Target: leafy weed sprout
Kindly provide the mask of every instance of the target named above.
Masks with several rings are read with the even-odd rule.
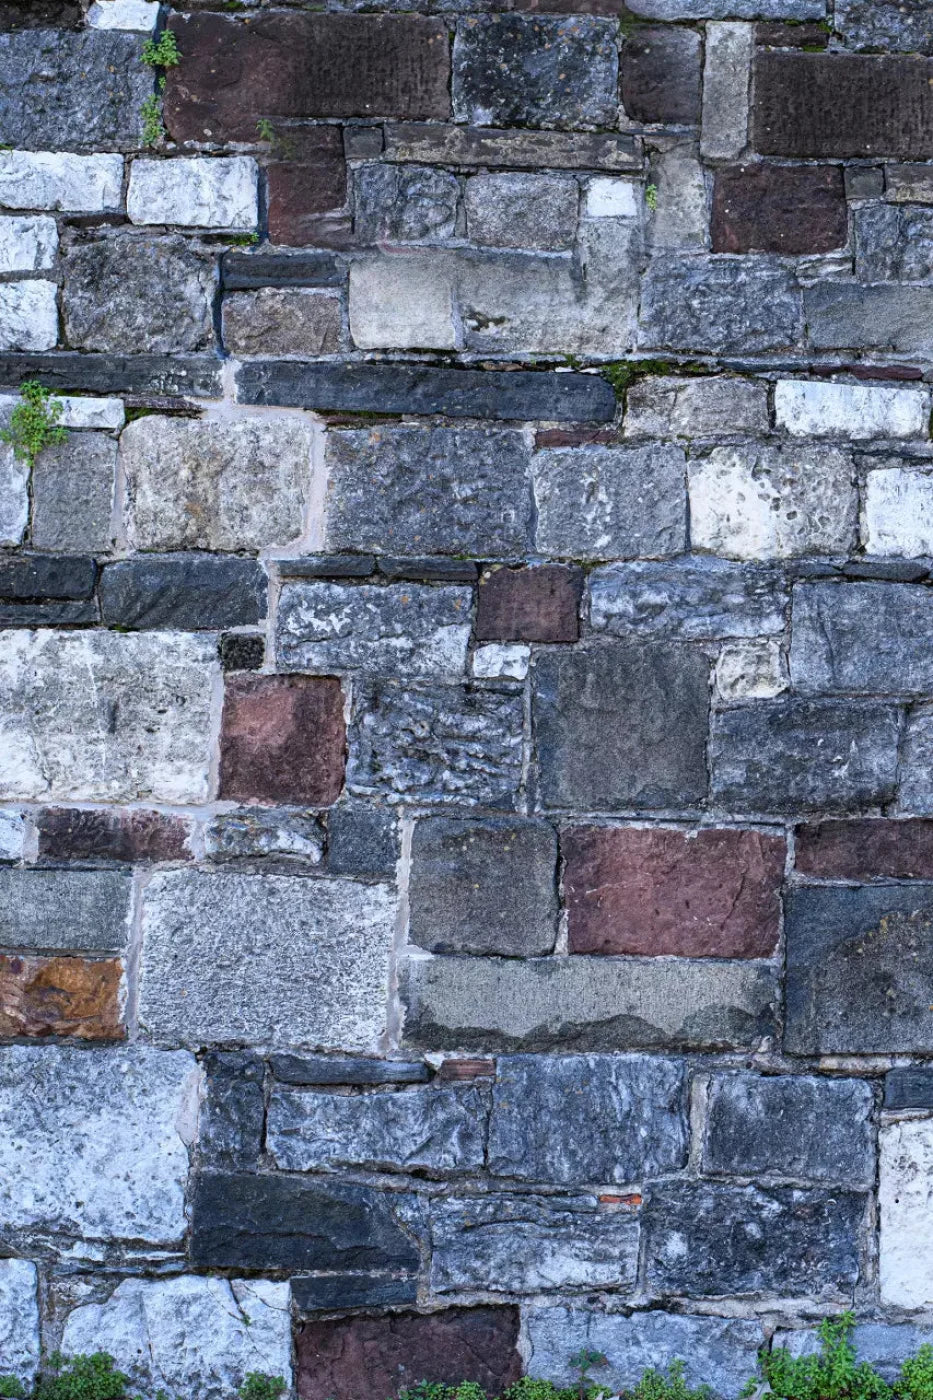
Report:
[[[51,391],[34,379],[22,383],[20,390],[21,401],[13,408],[8,428],[0,430],[0,440],[12,447],[14,457],[25,464],[31,469],[40,453],[47,447],[63,444],[67,437],[67,431],[58,423],[62,413],[62,403],[53,400]]]
[[[157,41],[149,37],[144,44],[141,61],[150,68],[160,70],[156,79],[156,90],[142,103],[141,114],[143,122],[143,141],[146,146],[156,146],[164,134],[162,115],[162,99],[166,85],[165,70],[178,65],[181,58],[175,34],[167,30],[162,32]]]

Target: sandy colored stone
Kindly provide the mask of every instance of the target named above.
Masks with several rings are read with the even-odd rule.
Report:
[[[15,955],[0,955],[0,1036],[62,1036],[93,1040],[119,1040],[125,1036],[121,1012],[122,963],[117,959],[95,961],[78,957],[22,957]]]

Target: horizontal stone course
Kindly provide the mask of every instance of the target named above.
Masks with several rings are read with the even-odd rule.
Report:
[[[590,624],[592,630],[622,636],[663,637],[686,641],[725,637],[759,636],[783,632],[788,598],[785,581],[778,569],[753,565],[738,565],[712,558],[700,556],[661,562],[635,562],[598,567],[589,574]]]
[[[157,812],[137,809],[129,811],[46,807],[33,814],[38,836],[38,857],[49,862],[72,861],[88,864],[116,862],[129,864],[190,859],[190,826],[181,818]],[[69,888],[66,903],[75,897]]]
[[[265,616],[267,585],[264,570],[255,561],[209,555],[180,554],[159,556],[142,556],[106,565],[100,576],[100,597],[103,621],[110,625],[142,629],[165,628],[189,631],[256,624]]]
[[[933,823],[922,820],[894,821],[866,819],[862,820],[829,820],[799,827],[795,831],[795,866],[800,873],[814,877],[843,880],[929,878],[933,877]]]
[[[122,952],[129,933],[131,898],[131,880],[127,874],[108,871],[2,869],[0,873],[0,940],[7,947],[46,950],[69,949],[100,952]]]
[[[457,166],[490,168],[505,167],[514,168],[591,169],[613,171],[635,171],[641,168],[641,154],[637,138],[627,133],[562,131],[412,123],[389,123],[385,129],[385,158],[392,161],[434,163]]]

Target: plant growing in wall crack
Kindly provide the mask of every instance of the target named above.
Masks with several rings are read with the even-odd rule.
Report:
[[[174,33],[166,30],[162,32],[158,40],[146,39],[141,57],[143,63],[157,72],[156,89],[144,102],[141,109],[143,124],[143,141],[146,146],[155,146],[164,136],[162,117],[162,100],[166,84],[165,69],[178,66],[181,56]]]
[[[30,380],[23,383],[20,389],[21,400],[12,410],[9,426],[0,431],[0,440],[11,446],[15,457],[31,469],[40,453],[47,447],[63,444],[67,437],[67,432],[59,423],[63,406],[52,398],[52,392],[37,381]]]

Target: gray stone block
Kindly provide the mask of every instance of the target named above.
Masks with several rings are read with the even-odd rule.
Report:
[[[133,149],[139,146],[142,135],[141,105],[153,92],[152,72],[141,63],[140,35],[93,30],[61,33],[51,26],[47,29],[0,35],[0,142],[9,147],[44,151]]]
[[[333,1085],[356,1086],[372,1084],[393,1084],[428,1083],[432,1076],[431,1068],[423,1061],[386,1060],[373,1058],[302,1055],[277,1053],[270,1056],[269,1063],[274,1077],[282,1082],[301,1085]]]
[[[642,160],[638,139],[627,133],[605,132],[594,133],[523,129],[499,129],[435,123],[393,123],[386,126],[386,160],[406,162],[412,161],[488,169],[505,167],[511,169],[571,169],[617,171],[641,170]]]
[[[266,614],[267,581],[263,566],[252,560],[182,553],[162,556],[139,556],[107,565],[102,572],[100,586],[101,617],[106,625],[137,629],[167,629],[191,631],[258,624]]]
[[[922,711],[908,716],[905,736],[899,770],[898,814],[933,815],[933,714]]]
[[[764,433],[768,430],[767,386],[763,382],[731,377],[702,377],[694,379],[652,375],[635,381],[627,390],[623,431],[625,437],[682,437],[693,438]]]
[[[734,354],[785,349],[799,345],[803,328],[799,294],[790,271],[780,263],[757,257],[722,260],[703,255],[692,257],[665,255],[653,260],[644,278],[639,343],[641,347]]]
[[[355,171],[354,182],[355,205],[354,230],[357,240],[365,244],[450,239],[455,231],[459,197],[459,182],[453,174],[428,167],[412,166],[399,167],[380,163],[362,165]]]
[[[804,311],[811,343],[815,349],[868,349],[928,355],[933,352],[933,286],[868,285],[828,280],[816,283],[804,289]]]
[[[0,1354],[3,1358],[4,1374],[15,1376],[26,1390],[32,1388],[40,1362],[40,1324],[38,1294],[38,1272],[34,1263],[26,1260],[13,1258],[0,1261]]]
[[[108,552],[113,542],[112,518],[117,454],[117,442],[102,432],[70,433],[65,444],[45,449],[37,458],[32,475],[33,512],[31,540],[34,547],[65,552]]]
[[[468,236],[472,242],[486,246],[562,252],[572,246],[576,232],[579,201],[579,185],[572,177],[524,173],[487,173],[474,176],[466,184],[465,204]]]
[[[923,694],[933,689],[933,597],[927,589],[909,584],[860,582],[837,585],[830,583],[800,584],[793,591],[790,674],[793,687],[803,694]]]
[[[885,1077],[884,1109],[891,1111],[933,1108],[933,1068],[923,1068],[917,1067],[892,1069]]]
[[[683,641],[740,637],[757,637],[784,632],[788,592],[782,572],[775,568],[737,565],[701,556],[690,559],[676,559],[664,563],[640,562],[617,564],[594,570],[589,577],[591,628],[613,634],[671,638]]]
[[[211,354],[189,356],[152,354],[124,355],[105,354],[95,355],[65,351],[47,354],[0,354],[0,385],[16,389],[25,379],[38,379],[46,386],[60,392],[120,393],[208,398],[221,396],[220,370],[221,360]]]
[[[847,48],[861,50],[933,53],[933,15],[924,0],[838,0],[834,20],[834,28],[842,37]]]
[[[929,281],[933,276],[933,210],[920,208],[903,208],[894,204],[874,203],[856,210],[854,217],[856,260],[856,275],[864,283]]]
[[[255,291],[228,294],[223,301],[223,338],[225,346],[232,355],[297,355],[306,357],[335,354],[340,350],[343,337],[343,316],[341,299],[337,294],[301,288],[292,289],[267,287]]]
[[[300,1316],[316,1312],[332,1312],[360,1308],[378,1308],[416,1305],[418,1291],[416,1278],[394,1278],[383,1275],[351,1274],[340,1274],[293,1277],[290,1281],[292,1302]]]
[[[72,600],[87,599],[93,594],[97,573],[94,560],[86,556],[54,557],[39,555],[15,554],[0,558],[0,599],[20,601],[50,598]]]
[[[686,546],[686,461],[681,447],[655,443],[650,447],[619,446],[546,449],[535,454],[531,461],[537,511],[536,546],[542,553],[563,557],[590,559],[649,557],[676,554]]]
[[[409,938],[412,943],[433,952],[528,956],[552,952],[557,932],[557,839],[555,830],[546,822],[507,817],[482,820],[454,818],[420,818],[414,829],[409,896],[410,915]]]
[[[290,868],[319,866],[323,860],[325,837],[323,824],[319,816],[312,812],[291,809],[251,807],[215,814],[204,828],[204,854],[216,864],[262,860],[265,871],[275,870],[287,873]]]
[[[30,869],[2,868],[0,872],[0,944],[46,951],[69,950],[92,952],[123,952],[129,931],[132,878],[129,873],[102,870]]]
[[[328,817],[327,867],[330,874],[373,879],[394,879],[399,855],[399,831],[394,812],[371,805],[351,802],[337,805],[330,810]]]
[[[264,1067],[260,1057],[247,1053],[209,1053],[203,1063],[206,1079],[206,1092],[200,1105],[198,1147],[202,1165],[212,1169],[246,1169],[257,1166],[262,1151],[265,1114],[263,1087]]]

